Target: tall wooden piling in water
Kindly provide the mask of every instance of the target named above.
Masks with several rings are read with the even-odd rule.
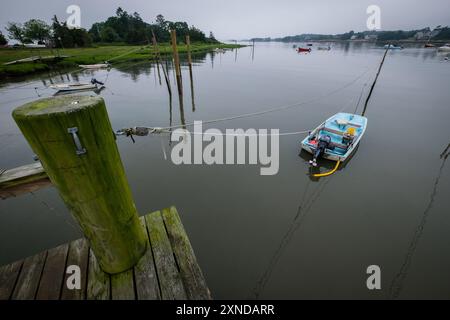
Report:
[[[190,43],[190,36],[188,35],[186,35],[186,41],[188,58],[188,62],[190,79],[191,96],[192,110],[194,113],[195,111],[195,106],[194,89],[193,78],[192,65],[192,61]]]
[[[190,46],[190,36],[188,35],[186,35],[186,40],[187,52],[188,62],[189,66],[192,66],[191,49]]]
[[[101,267],[105,272],[113,274],[127,270],[134,266],[145,252],[147,244],[145,235],[141,227],[139,219],[116,144],[115,139],[103,99],[99,97],[77,96],[65,96],[36,100],[13,110],[13,117],[33,150],[38,156],[46,172],[88,239]]]
[[[182,95],[182,88],[181,75],[181,71],[179,57],[177,46],[176,30],[171,30],[171,39],[173,52],[174,64],[176,76],[179,95]]]

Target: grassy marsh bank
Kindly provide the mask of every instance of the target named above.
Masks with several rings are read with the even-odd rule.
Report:
[[[76,68],[80,64],[94,64],[109,61],[113,64],[128,62],[151,60],[155,57],[155,52],[152,46],[107,45],[88,48],[52,49],[7,48],[0,49],[0,79],[9,77],[24,76],[36,73],[67,68]],[[191,53],[210,51],[216,48],[220,48],[229,49],[242,47],[242,45],[232,44],[217,44],[191,43]],[[5,63],[34,56],[69,56],[64,59],[49,60],[19,63],[11,65],[3,65]],[[173,51],[169,43],[161,43],[159,46],[160,55],[171,55]],[[187,46],[184,44],[179,44],[177,50],[181,53],[187,52]]]

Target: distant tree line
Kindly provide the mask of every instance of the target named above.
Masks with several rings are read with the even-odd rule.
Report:
[[[144,21],[137,12],[130,14],[119,7],[116,11],[116,16],[109,17],[106,21],[93,24],[89,32],[94,42],[105,42],[109,43],[120,42],[124,42],[130,44],[138,44],[152,41],[152,31],[159,42],[168,42],[170,39],[170,30],[176,30],[177,39],[184,41],[186,35],[190,36],[191,41],[206,42],[216,43],[217,41],[211,31],[208,37],[200,30],[193,26],[189,27],[186,22],[173,22],[165,20],[164,16],[160,14],[156,17],[156,21],[150,24]]]
[[[404,30],[388,31],[370,31],[358,32],[350,31],[346,33],[333,35],[329,34],[304,34],[279,38],[254,38],[249,40],[260,41],[271,41],[294,42],[314,41],[329,40],[349,40],[353,38],[356,39],[363,39],[367,36],[376,36],[378,41],[395,41],[411,39],[419,32],[425,33],[430,33],[429,37],[424,37],[425,39],[436,40],[450,40],[450,27],[438,27],[432,31],[428,28],[418,30],[402,31]]]
[[[151,23],[145,22],[137,12],[130,14],[119,7],[116,11],[116,15],[108,18],[105,22],[94,23],[88,31],[82,28],[70,28],[66,22],[60,22],[56,16],[53,17],[51,26],[39,19],[31,19],[23,24],[14,22],[8,22],[6,29],[10,39],[15,40],[22,44],[32,43],[45,44],[54,47],[72,48],[73,47],[88,47],[95,43],[115,43],[142,44],[151,42],[153,32],[159,42],[168,42],[170,39],[170,30],[176,30],[177,38],[180,41],[184,41],[186,35],[189,35],[192,42],[218,43],[211,31],[207,37],[201,30],[193,26],[189,27],[186,22],[173,22],[166,20],[162,15],[158,15],[155,22]],[[0,31],[0,45],[7,45],[7,39]]]

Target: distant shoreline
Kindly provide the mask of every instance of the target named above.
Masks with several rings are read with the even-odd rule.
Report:
[[[312,43],[317,42],[322,43],[331,42],[354,43],[381,43],[385,44],[390,43],[404,43],[427,44],[427,43],[434,44],[441,44],[443,45],[450,42],[450,40],[429,40],[431,41],[423,40],[409,40],[405,39],[401,40],[394,40],[390,41],[382,40],[374,40],[358,39],[352,40],[332,39],[310,40],[293,40],[287,41],[272,39],[274,40],[254,40],[254,42],[269,42],[292,43]],[[238,42],[253,42],[253,40],[242,40]]]

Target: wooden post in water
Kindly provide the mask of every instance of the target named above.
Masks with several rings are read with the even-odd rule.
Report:
[[[124,271],[134,266],[146,250],[146,236],[141,228],[139,219],[116,144],[115,139],[103,99],[99,97],[79,96],[70,95],[37,100],[17,108],[13,112],[13,117],[33,150],[38,156],[46,172],[88,239],[98,261],[101,267],[105,272],[113,274]]]
[[[157,44],[156,37],[152,29],[152,41],[154,52],[154,56],[156,57],[157,69],[159,81],[159,84],[162,85],[160,71],[159,67],[160,59],[160,55],[159,50]]]
[[[193,80],[192,65],[192,61],[190,47],[190,36],[188,35],[186,35],[186,41],[188,57],[188,61],[190,80],[191,95],[192,111],[195,112],[195,107],[194,88]]]
[[[173,53],[175,68],[177,83],[179,94],[182,95],[182,90],[181,73],[179,57],[177,47],[176,30],[171,30],[171,38]]]
[[[186,44],[187,48],[188,62],[189,66],[192,66],[192,61],[190,47],[190,36],[188,35],[186,35]]]

